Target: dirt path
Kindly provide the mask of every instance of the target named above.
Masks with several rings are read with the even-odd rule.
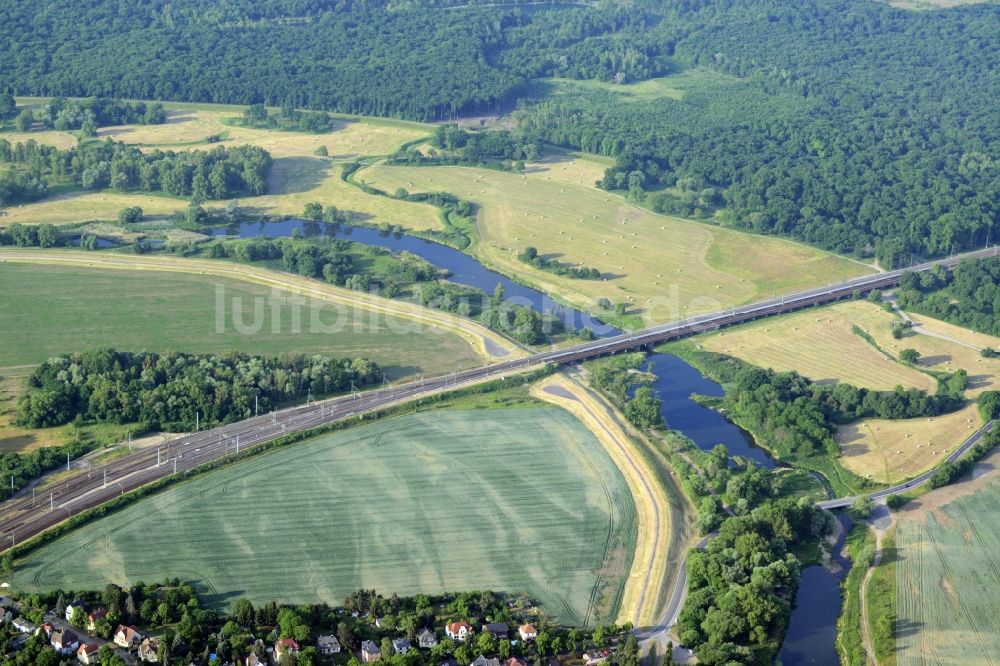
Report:
[[[322,300],[380,314],[390,320],[395,317],[453,333],[464,339],[487,361],[520,357],[526,354],[515,343],[477,323],[445,312],[434,310],[415,304],[333,286],[324,282],[265,268],[223,261],[160,256],[126,255],[61,250],[1,249],[0,262],[8,261],[22,263],[127,270],[146,270],[211,275],[250,282],[293,292],[304,297]]]
[[[631,621],[636,627],[655,622],[659,604],[658,591],[662,589],[668,568],[669,531],[671,527],[670,508],[666,494],[645,459],[634,450],[624,424],[618,419],[610,405],[592,391],[562,375],[556,375],[532,387],[532,394],[540,399],[557,405],[569,411],[588,427],[603,445],[627,481],[636,505],[637,533],[636,552],[623,590],[618,622]]]
[[[870,526],[875,531],[875,547],[872,561],[860,584],[860,599],[861,633],[864,646],[867,656],[868,663],[878,666],[878,661],[871,635],[867,602],[867,590],[870,579],[880,564],[883,556],[883,550],[882,546],[885,533],[892,527],[893,523],[892,515],[888,508],[882,501],[875,506],[869,519]]]

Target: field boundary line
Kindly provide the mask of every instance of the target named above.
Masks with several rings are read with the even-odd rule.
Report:
[[[599,403],[592,393],[563,376],[556,375],[532,387],[532,393],[537,398],[566,409],[590,429],[605,448],[625,478],[636,505],[636,540],[633,558],[621,592],[618,618],[622,621],[630,621],[637,625],[656,622],[654,606],[646,602],[650,588],[660,589],[666,572],[666,558],[662,552],[666,542],[665,533],[671,526],[667,496],[646,463],[645,458],[630,451],[629,437],[610,415],[602,416]],[[556,395],[544,389],[556,385],[566,390],[570,397]]]

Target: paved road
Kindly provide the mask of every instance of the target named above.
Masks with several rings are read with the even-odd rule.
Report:
[[[211,461],[282,436],[348,418],[361,418],[372,411],[465,384],[501,377],[516,371],[549,363],[571,363],[615,352],[633,350],[727,326],[850,297],[853,292],[892,287],[897,284],[902,270],[856,278],[837,284],[621,335],[439,377],[290,408],[171,440],[162,446],[137,452],[70,477],[34,496],[26,492],[0,504],[0,538],[3,550],[30,538],[70,517],[151,482],[173,474],[182,474]],[[924,272],[937,265],[955,267],[961,260],[1000,256],[1000,248],[988,248],[912,267],[909,271]]]

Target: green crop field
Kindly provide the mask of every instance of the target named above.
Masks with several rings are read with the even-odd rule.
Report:
[[[241,463],[175,487],[89,525],[35,552],[19,565],[12,584],[21,589],[102,588],[106,582],[155,581],[171,575],[191,580],[214,606],[224,606],[240,595],[258,602],[279,598],[283,603],[340,602],[349,591],[362,587],[407,594],[479,589],[530,593],[563,623],[602,622],[612,617],[635,544],[634,505],[624,479],[591,432],[564,410],[548,407],[515,409],[450,409],[405,416],[326,436]]]
[[[1000,501],[1000,483],[995,482],[979,491],[957,499],[937,510],[926,513],[924,519],[900,520],[896,535],[898,559],[896,566],[897,624],[896,652],[899,666],[938,664],[1000,664],[1000,543],[1000,520],[995,509]]]
[[[346,308],[341,311],[328,304],[320,310],[321,323],[334,326],[342,313],[340,332],[326,334],[312,324],[312,309],[302,306],[300,331],[296,334],[290,306],[282,306],[276,319],[270,303],[263,307],[260,332],[244,335],[233,326],[234,298],[242,298],[243,321],[253,322],[254,298],[271,296],[271,288],[249,282],[196,275],[2,263],[0,265],[0,368],[38,363],[53,355],[80,350],[91,345],[109,345],[120,349],[206,353],[234,350],[266,355],[288,352],[319,353],[336,356],[367,356],[384,366],[391,377],[447,372],[474,365],[480,360],[473,348],[458,336],[439,331],[440,335],[421,335],[388,329],[385,318],[370,318],[363,309]],[[216,327],[217,285],[225,289],[226,322],[220,334]]]

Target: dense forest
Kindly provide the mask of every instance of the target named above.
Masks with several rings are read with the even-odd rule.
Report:
[[[455,114],[487,111],[512,102],[528,77],[551,75],[637,79],[667,71],[664,57],[650,57],[629,38],[651,19],[637,8],[606,3],[599,6],[517,7],[512,2],[498,8],[443,2],[389,2],[382,0],[272,0],[265,3],[235,0],[207,7],[194,0],[137,3],[120,0],[85,4],[61,0],[40,7],[11,0],[0,1],[0,80],[19,94],[84,96],[113,94],[130,99],[163,99],[252,104],[262,103],[421,119],[441,119]]]
[[[277,358],[268,358],[232,352],[219,355],[200,355],[176,353],[120,352],[110,348],[93,348],[82,352],[51,358],[36,368],[29,379],[29,390],[18,402],[17,421],[32,428],[65,424],[76,418],[101,422],[127,423],[140,422],[148,429],[172,431],[192,429],[197,419],[201,424],[209,425],[227,422],[270,410],[274,405],[306,397],[310,393],[315,397],[348,390],[351,386],[362,387],[381,381],[382,373],[376,364],[366,359],[331,359],[320,356],[284,355]]]
[[[722,521],[718,535],[709,542],[705,550],[692,550],[687,558],[688,594],[679,618],[680,639],[684,645],[694,649],[701,664],[772,664],[784,635],[799,583],[801,564],[791,548],[816,543],[829,529],[826,516],[807,499],[798,501],[787,499],[762,502],[747,515],[731,516]]]
[[[604,188],[625,190],[663,212],[706,216],[716,196],[727,209],[718,222],[755,232],[789,235],[841,252],[877,257],[885,267],[906,265],[920,255],[939,255],[980,245],[1000,230],[1000,109],[991,102],[1000,92],[992,55],[1000,51],[1000,6],[978,6],[940,12],[908,12],[865,0],[785,2],[778,0],[687,1],[670,4],[656,30],[663,35],[657,42],[679,67],[717,73],[684,93],[682,100],[667,97],[624,103],[619,94],[588,92],[543,101],[527,112],[521,127],[530,138],[618,157],[602,181]],[[690,186],[680,200],[662,190],[681,183]],[[698,200],[707,189],[710,201]]]
[[[49,178],[59,181],[69,180],[80,187],[90,190],[109,188],[121,192],[135,190],[189,197],[198,201],[226,198],[242,194],[255,195],[264,193],[272,159],[267,151],[257,146],[247,145],[228,148],[218,146],[209,151],[159,151],[144,152],[137,147],[109,140],[89,142],[64,150],[30,140],[12,145],[6,139],[0,139],[0,163],[15,166],[0,176],[0,204],[25,202],[45,196]],[[18,179],[29,179],[26,184]]]
[[[920,274],[907,273],[902,276],[898,293],[899,305],[905,309],[929,315],[961,326],[974,329],[994,336],[1000,336],[1000,259],[995,258],[985,260],[962,262],[952,273],[940,268]]]
[[[193,0],[129,3],[122,0],[84,4],[61,0],[43,4],[0,0],[0,78],[8,91],[23,94],[121,97],[263,104],[432,120],[520,107],[519,145],[560,144],[618,158],[601,182],[604,187],[624,190],[661,212],[716,219],[719,223],[756,232],[792,236],[836,251],[877,258],[887,267],[975,246],[1000,232],[1000,113],[993,55],[1000,51],[1000,6],[986,5],[913,13],[868,0],[705,0],[563,3],[470,4],[440,0],[275,0],[265,3],[235,0],[207,9]],[[548,96],[540,77],[562,77],[624,84],[679,72],[711,73],[677,95],[623,100],[614,86]],[[68,105],[39,121],[82,127],[87,112]],[[156,107],[128,109],[117,104],[107,114],[156,122]],[[319,129],[321,115],[273,121]],[[8,190],[31,190],[30,173],[5,184]]]

